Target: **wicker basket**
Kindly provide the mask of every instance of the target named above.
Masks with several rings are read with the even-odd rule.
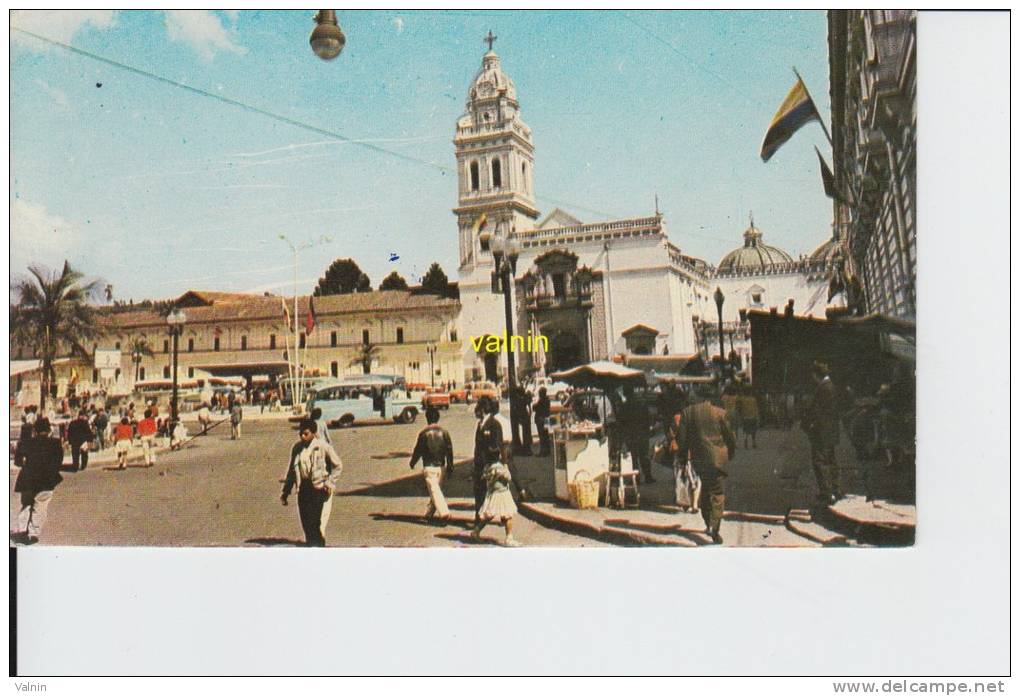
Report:
[[[575,474],[574,480],[568,484],[569,500],[571,507],[578,509],[594,509],[598,507],[599,492],[600,488],[598,481],[592,480],[590,475],[587,471],[581,470]]]

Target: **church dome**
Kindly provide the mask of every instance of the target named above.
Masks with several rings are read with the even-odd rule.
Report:
[[[793,258],[786,252],[776,247],[767,245],[762,242],[762,232],[754,226],[752,217],[749,228],[744,232],[744,245],[726,254],[718,265],[717,272],[721,274],[748,273],[768,272],[777,266],[793,262]]]
[[[809,257],[810,264],[823,264],[827,265],[831,263],[841,256],[840,246],[837,240],[833,238],[829,238],[814,250]]]
[[[499,97],[501,93],[505,93],[506,97],[515,102],[517,98],[515,85],[502,69],[499,57],[494,51],[490,50],[483,55],[482,66],[476,75],[469,91],[468,103],[481,99],[494,99]]]

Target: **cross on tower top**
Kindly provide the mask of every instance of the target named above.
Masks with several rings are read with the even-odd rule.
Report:
[[[483,42],[487,42],[489,46],[489,51],[492,51],[492,46],[494,42],[498,37],[494,35],[490,29],[487,36],[483,40]]]

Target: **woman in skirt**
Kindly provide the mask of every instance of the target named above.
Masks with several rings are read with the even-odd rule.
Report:
[[[504,526],[506,535],[504,545],[510,547],[515,547],[521,545],[513,538],[512,527],[512,520],[517,511],[510,489],[511,475],[506,465],[500,462],[488,465],[484,475],[487,490],[485,499],[480,510],[480,517],[477,528],[472,532],[472,538],[476,540],[480,538],[481,533],[486,524],[494,521]]]

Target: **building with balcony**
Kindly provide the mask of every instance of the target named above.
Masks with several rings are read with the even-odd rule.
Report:
[[[848,297],[851,309],[859,313],[879,312],[912,319],[916,311],[916,10],[833,10],[828,12],[828,31],[834,175],[839,198],[833,202],[837,235],[846,252]]]

